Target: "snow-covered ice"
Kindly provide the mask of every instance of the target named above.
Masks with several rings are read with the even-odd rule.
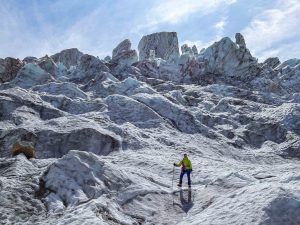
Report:
[[[299,59],[292,59],[282,63],[276,58],[271,58],[260,64],[251,54],[242,35],[237,33],[235,42],[228,38],[224,38],[198,53],[197,48],[184,45],[180,56],[176,32],[163,32],[144,36],[139,45],[140,60],[128,39],[121,42],[105,60],[83,53],[76,49],[66,49],[54,55],[40,58],[27,57],[23,60],[5,59],[0,62],[0,224],[141,224],[262,225],[300,225],[300,98]],[[183,153],[187,153],[193,165],[192,188],[188,190],[186,176],[181,189],[176,187],[181,169],[173,167],[173,163],[181,160]],[[30,158],[26,151],[13,157],[13,145],[31,146],[37,158]]]

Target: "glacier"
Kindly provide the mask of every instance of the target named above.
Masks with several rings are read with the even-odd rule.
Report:
[[[143,36],[137,50],[132,49],[130,40],[126,39],[114,48],[111,55],[104,59],[83,53],[76,48],[66,49],[53,55],[39,58],[28,56],[22,60],[9,57],[0,60],[0,224],[127,224],[150,224],[239,225],[243,224],[264,225],[295,225],[300,223],[300,59],[291,59],[284,62],[273,56],[261,63],[251,53],[242,34],[237,33],[234,41],[226,36],[200,52],[195,46],[182,45],[180,54],[177,32],[161,32]],[[186,176],[181,189],[176,187],[180,170],[172,167],[174,162],[178,162],[186,152],[193,164],[192,188],[188,190]]]

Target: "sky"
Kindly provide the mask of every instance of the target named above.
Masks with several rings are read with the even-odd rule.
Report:
[[[235,33],[239,32],[244,35],[247,46],[253,55],[261,61],[269,57],[279,57],[281,61],[291,58],[300,58],[300,0],[157,0],[0,0],[0,58],[13,57],[22,59],[27,56],[34,56],[39,57],[56,53],[64,49],[77,47],[82,52],[103,58],[112,53],[112,49],[123,40],[127,38],[132,41],[132,48],[137,49],[138,41],[145,35],[156,32],[167,31],[177,31],[180,46],[185,43],[191,45],[195,44],[199,50],[208,46],[226,36],[234,39]]]

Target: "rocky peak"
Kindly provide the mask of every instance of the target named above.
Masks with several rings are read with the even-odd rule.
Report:
[[[207,72],[217,74],[221,74],[236,77],[245,78],[244,73],[246,71],[250,72],[249,67],[253,65],[258,65],[257,61],[251,54],[247,48],[243,36],[237,32],[236,39],[236,44],[230,38],[226,37],[221,39],[220,41],[216,42],[211,46],[206,49],[203,53],[203,57],[207,60],[208,64],[207,68]],[[253,77],[258,71],[253,71]]]
[[[282,69],[286,67],[294,67],[300,64],[300,59],[294,58],[290,59],[289,59],[285,61],[276,67],[276,69]]]
[[[181,50],[182,54],[193,54],[193,52],[191,48],[191,46],[190,48],[187,44],[183,44],[181,47]]]
[[[236,33],[235,37],[236,41],[236,44],[241,48],[246,48],[246,45],[245,40],[242,34],[240,33]]]
[[[69,49],[66,49],[62,51],[51,56],[55,63],[61,62],[65,67],[69,69],[71,66],[75,66],[79,63],[80,59],[83,55],[82,51],[81,53],[77,48],[73,48]]]
[[[39,59],[38,64],[42,69],[51,74],[54,74],[56,71],[56,67],[57,67],[53,59],[47,55]]]
[[[150,50],[155,50],[155,53],[156,57],[166,60],[168,62],[173,63],[177,63],[177,61],[179,57],[179,51],[177,33],[175,32],[161,32],[159,33],[155,33],[144,36],[143,36],[138,45],[139,55],[139,59],[142,60],[149,58],[150,54]]]
[[[131,47],[131,43],[129,39],[125,39],[125,40],[118,44],[116,48],[113,49],[112,56],[112,61],[116,64],[120,64],[120,66],[124,66],[125,65],[129,66],[138,61],[138,58],[136,50],[132,50]]]
[[[21,87],[26,89],[36,85],[39,85],[54,81],[54,77],[48,72],[44,70],[38,65],[34,63],[27,63],[21,68],[17,74],[17,75],[11,82],[13,85]]]
[[[268,66],[272,68],[273,68],[277,67],[280,63],[280,61],[278,57],[271,57],[267,59],[263,62],[263,64]]]
[[[117,56],[119,54],[123,52],[125,52],[131,50],[131,43],[129,39],[126,39],[120,43],[113,49],[112,56],[113,58]]]
[[[21,68],[23,66],[23,62],[21,60],[9,57],[8,57],[4,59],[0,59],[0,83],[2,83],[10,81],[15,78],[18,72]]]
[[[79,65],[79,69],[83,71],[88,71],[92,69],[97,69],[99,71],[108,71],[108,69],[105,65],[103,61],[91,55],[85,54],[81,57]]]
[[[198,50],[196,46],[197,45],[193,45],[192,48],[192,52],[195,54],[193,55],[198,55]]]
[[[108,63],[110,60],[111,62],[112,57],[111,59],[111,56],[106,56],[104,59],[104,61]]]
[[[22,61],[25,63],[37,63],[38,61],[39,60],[35,57],[31,56],[29,56],[25,57]]]
[[[109,72],[109,68],[105,65],[105,61],[101,60],[96,57],[92,56],[93,55],[84,54],[80,59],[80,61],[76,69],[69,76],[71,81],[74,82],[85,83],[89,81],[102,72]]]

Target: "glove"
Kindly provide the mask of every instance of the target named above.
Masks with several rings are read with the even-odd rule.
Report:
[[[172,165],[176,166],[176,163],[175,163]]]

